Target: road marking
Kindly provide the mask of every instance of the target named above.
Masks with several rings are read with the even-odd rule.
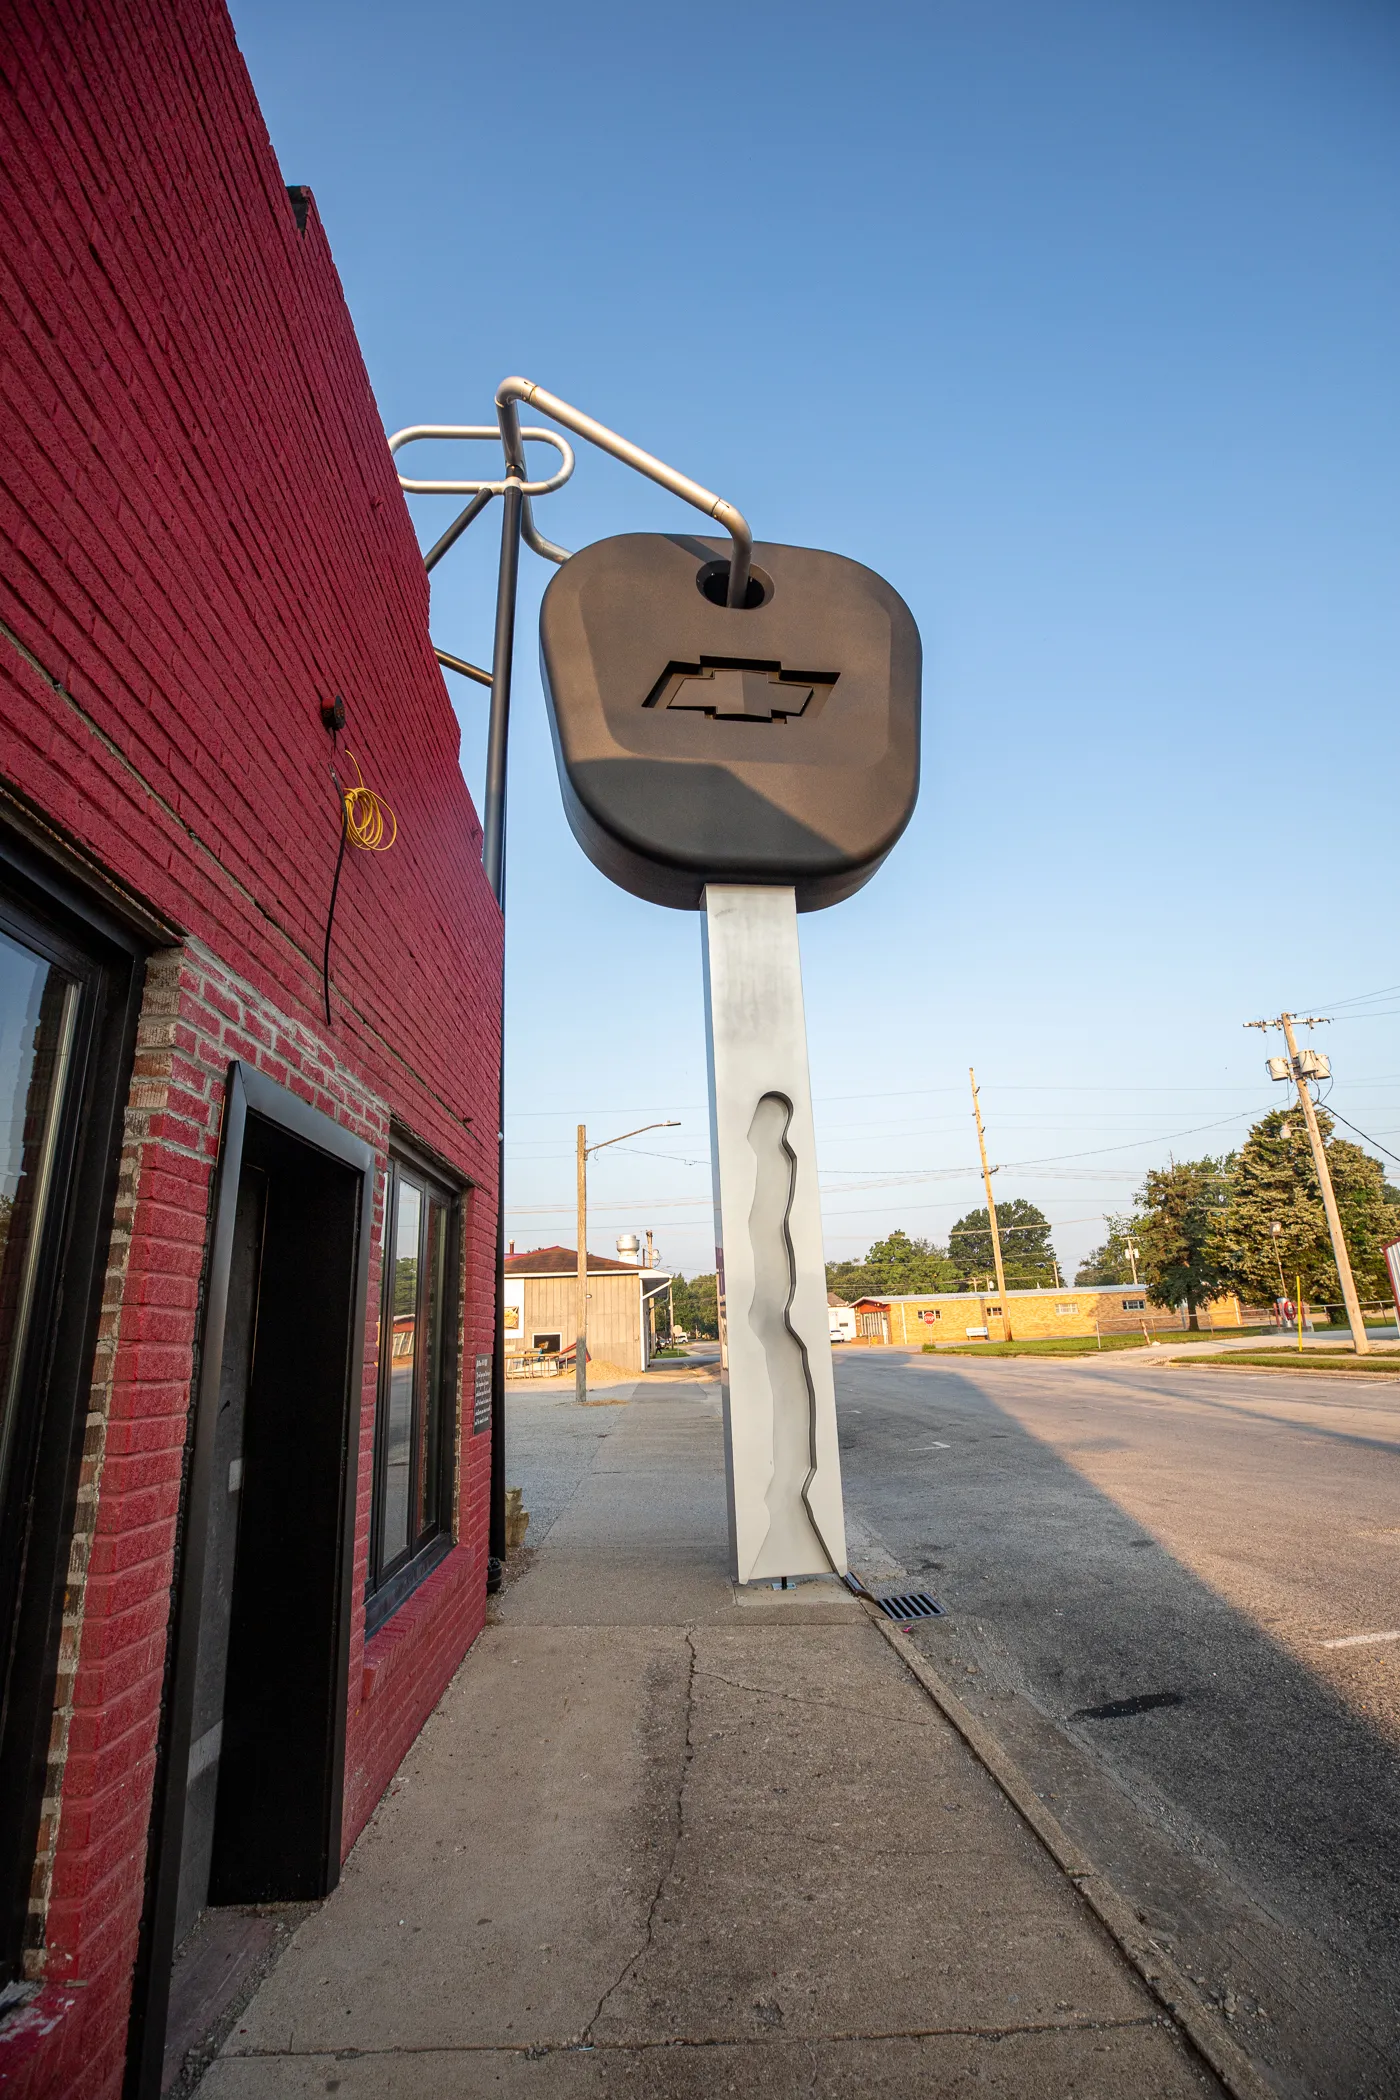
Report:
[[[920,1448],[924,1450],[932,1450],[937,1449],[946,1450],[952,1448],[951,1443],[936,1440],[928,1445]]]
[[[1379,1632],[1363,1633],[1321,1641],[1319,1645],[1325,1648],[1334,1649],[1363,1645],[1400,1641],[1400,1629]]]

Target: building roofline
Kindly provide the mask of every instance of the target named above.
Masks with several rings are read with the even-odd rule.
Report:
[[[504,1264],[504,1274],[516,1277],[537,1277],[577,1275],[577,1250],[556,1245],[507,1255]],[[591,1253],[587,1254],[587,1273],[591,1275],[621,1274],[648,1278],[669,1277],[672,1273]]]
[[[1011,1289],[1002,1294],[994,1289],[978,1292],[918,1292],[898,1294],[866,1294],[856,1300],[855,1304],[889,1304],[939,1301],[950,1302],[970,1302],[992,1299],[1066,1297],[1076,1295],[1104,1295],[1126,1291],[1138,1295],[1147,1296],[1147,1284],[1127,1284],[1069,1285]]]

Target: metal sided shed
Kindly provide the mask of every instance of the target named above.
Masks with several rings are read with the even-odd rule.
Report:
[[[572,1348],[577,1328],[577,1249],[554,1245],[505,1257],[505,1334],[508,1371],[513,1358],[519,1366],[527,1356],[554,1356]],[[663,1294],[671,1280],[671,1273],[588,1253],[587,1260],[589,1295],[587,1326],[589,1359],[637,1374],[647,1370],[650,1359],[648,1301]]]

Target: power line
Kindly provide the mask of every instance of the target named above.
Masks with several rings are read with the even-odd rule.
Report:
[[[1053,1163],[1060,1160],[1099,1156],[1107,1153],[1139,1148],[1144,1145],[1169,1143],[1180,1137],[1197,1134],[1237,1122],[1251,1111],[1241,1110],[1208,1124],[1156,1137],[1149,1137],[1120,1144],[1061,1155],[1053,1155],[1031,1160],[1006,1162],[998,1171],[1017,1171],[1032,1166]]]
[[[1367,1135],[1330,1105],[1330,1102],[1323,1102],[1324,1112],[1335,1121],[1341,1122],[1363,1139],[1365,1143],[1373,1146],[1387,1157],[1400,1163],[1400,1156],[1392,1152],[1378,1141]]]
[[[1059,1094],[1089,1094],[1099,1097],[1109,1094],[1144,1095],[1150,1094],[1235,1096],[1257,1098],[1256,1090],[1252,1087],[1209,1086],[1203,1087],[1128,1085],[1094,1085],[1015,1084],[998,1087],[998,1093]],[[960,1087],[920,1089],[882,1089],[876,1092],[837,1096],[814,1096],[814,1105],[870,1100],[888,1103],[895,1114],[899,1102],[945,1093],[960,1094]],[[512,1125],[524,1120],[575,1120],[578,1110],[572,1107],[553,1110],[509,1111],[508,1122]],[[1351,1090],[1388,1086],[1400,1082],[1400,1074],[1380,1074],[1367,1079],[1350,1081]],[[635,1103],[609,1108],[590,1107],[587,1112],[590,1116],[625,1115],[642,1112]],[[696,1113],[708,1113],[707,1103],[670,1103]],[[875,1126],[860,1124],[851,1127],[867,1129]],[[944,1121],[955,1122],[960,1119],[949,1117]],[[1367,1018],[1362,1015],[1345,1018]]]
[[[1396,984],[1347,998],[1309,1002],[1318,1009],[1330,1007],[1334,1009],[1364,1004],[1375,999],[1392,996],[1400,992],[1400,984]]]
[[[1065,1154],[1040,1156],[1029,1159],[1003,1162],[995,1171],[1012,1172],[1084,1158],[1099,1157],[1127,1150],[1172,1143],[1177,1139],[1236,1123],[1251,1111],[1240,1110],[1207,1124],[1169,1133],[1151,1135],[1105,1147],[1087,1148]],[[907,1186],[934,1179],[950,1179],[977,1173],[978,1168],[960,1166],[921,1170],[910,1170],[863,1184],[848,1184],[838,1193],[853,1192],[860,1186]],[[837,1173],[854,1174],[863,1170],[849,1168],[830,1170]],[[669,1158],[688,1165],[702,1162],[681,1161],[674,1155],[646,1155]]]

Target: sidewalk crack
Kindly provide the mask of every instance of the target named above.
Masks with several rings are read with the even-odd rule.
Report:
[[[676,1792],[671,1845],[661,1866],[649,1904],[641,1943],[602,1994],[593,2012],[578,2038],[579,2045],[591,2045],[595,2027],[612,1997],[632,1975],[653,1944],[656,1921],[665,1890],[674,1872],[685,1830],[685,1794],[687,1781],[695,1750],[693,1733],[695,1683],[698,1665],[693,1633],[687,1628],[685,1635],[688,1659],[685,1699],[685,1722],[684,1739]]]
[[[873,1718],[886,1725],[903,1726],[927,1729],[929,1725],[927,1712],[916,1711],[907,1715],[887,1712],[872,1713],[872,1709],[851,1706],[839,1701],[787,1691],[779,1687],[750,1684],[730,1678],[716,1671],[708,1669],[701,1674],[709,1680],[758,1697],[778,1700],[822,1711],[852,1714],[868,1725]]]

